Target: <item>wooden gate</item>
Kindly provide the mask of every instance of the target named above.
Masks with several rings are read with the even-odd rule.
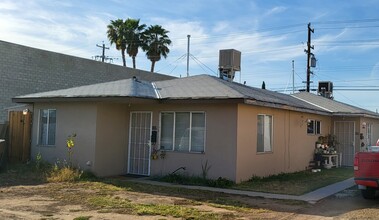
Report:
[[[32,115],[31,112],[27,112],[24,115],[22,111],[11,111],[9,114],[9,147],[8,151],[9,161],[14,162],[27,162],[30,158],[31,136]]]

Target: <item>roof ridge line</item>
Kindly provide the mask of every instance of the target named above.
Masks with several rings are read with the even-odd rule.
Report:
[[[215,78],[217,82],[218,83],[232,90],[240,95],[244,97],[246,97],[243,93],[235,89],[228,85],[226,84],[228,83],[232,84],[235,83],[237,87],[238,86],[243,86],[247,87],[252,88],[252,87],[238,83],[233,81],[229,81],[222,79],[222,78],[209,75],[205,75],[211,78]]]
[[[331,110],[315,104],[306,100],[305,100],[293,95],[290,95],[290,96],[302,101],[317,107],[322,109],[331,113],[333,113],[333,111],[331,111]]]
[[[156,95],[158,99],[162,99],[161,94],[160,94],[156,85],[155,82],[151,82],[152,85]]]

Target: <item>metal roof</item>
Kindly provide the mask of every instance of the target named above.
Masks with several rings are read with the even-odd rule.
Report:
[[[294,94],[292,96],[300,100],[308,103],[323,109],[333,114],[333,115],[350,116],[369,116],[379,118],[379,114],[368,110],[357,107],[337,101],[320,96],[311,93],[305,92],[302,92]]]
[[[233,99],[237,98],[242,99],[254,100],[256,104],[260,103],[261,105],[268,104],[268,106],[281,108],[290,107],[294,107],[300,110],[306,110],[325,112],[324,110],[315,106],[299,100],[288,95],[267,90],[265,90],[244,85],[239,83],[226,81],[217,77],[206,75],[199,75],[191,77],[160,81],[155,83],[158,92],[159,98],[166,99]]]
[[[135,78],[127,79],[109,82],[71,88],[46,92],[37,93],[21,96],[15,97],[15,100],[19,99],[22,100],[28,99],[51,98],[73,98],[112,97],[128,97],[151,98],[156,99],[156,94],[150,82],[142,81]]]
[[[215,99],[219,98],[223,99],[228,98],[244,98],[244,96],[240,93],[227,85],[225,85],[218,80],[218,78],[206,75],[197,75],[189,77],[170,80],[159,81],[154,83],[156,86],[160,98],[165,99],[209,99],[207,98]]]
[[[122,97],[142,98],[154,100],[230,100],[234,99],[242,103],[294,110],[322,114],[329,114],[329,112],[319,107],[300,100],[292,96],[267,90],[260,89],[251,87],[234,82],[226,81],[217,77],[206,75],[198,75],[190,77],[171,79],[170,80],[158,81],[152,83],[139,80],[135,78],[97,84],[47,92],[38,93],[15,97],[12,101],[19,102],[36,102],[48,99],[63,100],[74,98],[89,98],[96,99],[112,97]]]

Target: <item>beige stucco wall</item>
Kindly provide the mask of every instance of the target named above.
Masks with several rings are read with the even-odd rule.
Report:
[[[206,144],[204,153],[188,153],[168,151],[165,159],[151,160],[151,176],[168,174],[180,167],[186,167],[185,173],[192,175],[201,175],[203,165],[208,161],[209,170],[208,177],[213,178],[223,177],[234,180],[236,175],[236,141],[237,119],[237,104],[215,104],[165,105],[161,104],[149,105],[138,105],[103,103],[84,103],[67,103],[35,104],[34,111],[34,122],[38,122],[38,115],[39,109],[51,108],[57,110],[56,145],[52,147],[38,146],[37,139],[38,123],[33,124],[32,158],[35,159],[36,153],[41,152],[43,159],[53,163],[58,159],[62,160],[67,159],[66,137],[73,133],[77,133],[73,156],[73,163],[84,169],[89,169],[97,175],[104,176],[126,174],[127,170],[129,122],[130,112],[135,111],[150,111],[154,114],[152,126],[157,128],[159,138],[160,111],[204,111],[206,115]],[[160,147],[158,142],[156,147]]]
[[[362,133],[364,137],[364,139],[359,141],[365,143],[365,147],[362,148],[361,146],[360,151],[364,150],[363,148],[367,147],[369,145],[376,145],[376,143],[379,138],[379,120],[377,119],[365,117],[361,117],[360,120],[359,125],[360,133]],[[369,124],[370,124],[372,129],[371,132],[371,138],[369,141],[368,136],[368,131],[367,129]]]
[[[97,107],[96,142],[95,155],[94,161],[92,161],[93,171],[100,176],[106,176],[117,175],[126,173],[127,163],[128,136],[129,114],[127,104],[98,103]]]
[[[34,106],[33,122],[31,152],[31,157],[34,161],[38,152],[40,152],[43,160],[54,163],[58,160],[62,161],[64,160],[68,160],[68,153],[66,145],[66,140],[69,135],[76,133],[75,144],[76,144],[73,151],[72,160],[73,165],[79,166],[83,169],[91,169],[86,164],[87,161],[93,161],[95,157],[96,125],[96,119],[97,111],[96,104],[86,103],[41,103],[36,103]],[[56,109],[56,141],[55,146],[39,146],[37,143],[38,137],[39,115],[39,109]]]
[[[237,182],[249,179],[253,176],[266,176],[286,172],[291,172],[303,170],[308,166],[310,161],[313,160],[313,154],[316,142],[319,136],[329,134],[331,130],[331,121],[330,117],[293,111],[254,106],[243,104],[238,104],[238,113],[237,170],[236,180]],[[273,151],[266,153],[257,153],[256,144],[257,146],[257,114],[273,115]],[[307,135],[307,119],[317,120],[321,121],[321,134],[319,135]]]
[[[129,108],[130,111],[152,111],[153,115],[153,119],[152,126],[156,126],[159,138],[160,134],[160,112],[165,111],[204,111],[206,114],[206,141],[204,153],[190,153],[167,151],[165,159],[151,160],[151,176],[158,175],[164,175],[172,172],[181,167],[186,167],[185,171],[181,170],[180,173],[186,173],[190,175],[201,175],[202,171],[202,165],[204,166],[207,161],[210,168],[208,174],[208,178],[217,178],[221,176],[235,181],[236,165],[236,146],[237,108],[237,104],[192,104],[188,105],[159,104],[155,105],[131,105]],[[160,148],[159,139],[156,147]]]
[[[312,159],[315,143],[319,136],[333,133],[332,121],[331,117],[285,110],[241,104],[142,104],[92,103],[87,102],[79,103],[67,103],[35,104],[33,129],[32,158],[40,151],[44,159],[54,163],[58,159],[67,159],[66,137],[73,133],[77,133],[76,144],[72,160],[82,168],[89,169],[97,175],[104,176],[126,174],[128,163],[128,149],[129,119],[131,111],[150,111],[153,115],[152,126],[156,128],[160,137],[160,112],[165,111],[203,111],[206,115],[206,144],[204,153],[188,153],[167,151],[166,159],[151,160],[151,176],[168,174],[180,167],[187,167],[179,172],[191,175],[201,175],[203,166],[207,160],[210,167],[208,174],[208,178],[217,178],[221,176],[238,182],[249,179],[253,176],[264,176],[286,172],[304,170]],[[38,116],[39,109],[52,108],[57,109],[57,116],[56,147],[37,146]],[[267,153],[256,153],[257,133],[257,114],[267,114],[273,116],[273,152]],[[307,135],[307,122],[308,118],[321,121],[321,134],[317,135]],[[160,148],[159,141],[155,147]],[[90,161],[90,167],[86,164]]]

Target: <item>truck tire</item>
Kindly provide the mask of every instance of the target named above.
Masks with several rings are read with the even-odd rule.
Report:
[[[376,194],[376,190],[372,188],[368,187],[366,188],[368,189],[363,189],[362,188],[361,193],[364,199],[375,199]]]

